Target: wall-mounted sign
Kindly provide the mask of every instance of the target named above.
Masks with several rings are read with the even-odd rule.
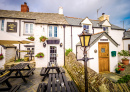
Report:
[[[17,32],[17,22],[7,22],[7,32]]]
[[[100,41],[108,41],[108,39],[100,39]]]
[[[59,44],[60,40],[46,40],[47,42],[47,44]]]

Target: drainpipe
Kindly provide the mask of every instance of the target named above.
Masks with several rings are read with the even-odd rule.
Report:
[[[65,65],[65,25],[63,25],[64,31],[64,67]]]
[[[94,33],[94,28],[92,28],[93,30],[93,35]]]
[[[72,25],[71,27],[71,48],[73,51],[73,42],[72,39],[73,41],[72,36]]]
[[[21,35],[21,18],[19,21],[19,38]],[[20,43],[19,45],[19,52],[20,50]],[[20,58],[20,51],[19,53],[19,60]]]

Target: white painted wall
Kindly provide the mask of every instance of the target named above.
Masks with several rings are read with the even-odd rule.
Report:
[[[0,55],[2,53],[4,57],[1,61],[0,59],[0,69],[4,69],[5,59],[6,51],[0,44]],[[1,49],[2,47],[2,51],[1,53]]]
[[[88,61],[88,67],[89,67],[98,73],[99,73],[99,65],[98,50],[98,43],[101,42],[108,42],[109,44],[109,56],[110,68],[110,72],[115,72],[115,67],[117,66],[118,62],[118,55],[115,56],[117,57],[112,57],[111,55],[111,51],[118,51],[118,47],[117,47],[112,43],[108,40],[109,41],[99,41],[101,40],[97,41],[93,46],[92,45],[88,51],[88,57],[91,58],[95,58]],[[80,49],[80,46],[78,46],[77,51],[78,51],[77,55],[77,59],[81,59],[83,56],[83,50],[82,52],[83,48]],[[101,38],[99,39],[108,39],[104,36]],[[94,52],[94,50],[97,50],[97,53]]]
[[[124,50],[127,50],[128,52],[128,46],[130,43],[130,39],[126,40],[123,40],[124,46]],[[127,58],[130,60],[130,57]],[[130,64],[130,61],[129,62]]]

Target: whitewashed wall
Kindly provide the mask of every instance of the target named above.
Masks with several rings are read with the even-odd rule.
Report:
[[[6,51],[0,44],[0,55],[1,53],[1,47],[2,49],[2,53],[4,57],[1,61],[0,59],[0,69],[4,69],[5,59]]]
[[[123,40],[124,44],[124,50],[127,50],[128,52],[128,44],[130,44],[130,39],[126,40]],[[127,58],[130,60],[130,57]],[[130,61],[129,62],[130,64]]]
[[[43,44],[43,42],[40,42],[39,37],[43,35],[44,36],[49,37],[48,26],[46,25],[36,25],[36,29],[34,33],[35,41],[35,55],[40,52],[43,52],[45,56],[43,57],[45,58],[39,58],[35,57],[36,65],[36,67],[46,67],[48,62],[49,62],[50,54],[50,46],[56,46],[57,48],[57,62],[59,66],[63,66],[64,62],[64,47],[62,47],[64,46],[60,47],[60,44],[47,44],[46,42],[46,46],[44,49]],[[63,38],[63,31],[64,31],[62,26],[58,26],[58,31],[57,29],[58,33],[58,37],[56,37],[60,39],[60,43],[61,41],[64,45],[63,41],[64,43]]]
[[[112,57],[111,55],[111,51],[116,51],[117,52],[118,51],[118,47],[117,47],[112,43],[108,40],[109,41],[99,41],[101,40],[97,41],[93,46],[92,45],[88,51],[88,57],[91,58],[95,58],[88,61],[88,67],[89,67],[98,73],[99,73],[99,65],[98,50],[98,43],[101,42],[108,42],[109,44],[109,60],[110,64],[109,62],[110,69],[110,72],[115,72],[115,67],[117,66],[118,62],[118,58],[117,54],[116,57]],[[83,56],[83,50],[82,52],[83,48],[80,49],[80,46],[78,46],[77,51],[78,51],[77,56],[78,59],[81,59]],[[99,39],[108,39],[104,36],[101,38]],[[97,50],[97,53],[94,53],[94,50]]]

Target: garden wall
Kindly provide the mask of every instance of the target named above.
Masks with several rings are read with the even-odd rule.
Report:
[[[130,82],[129,84],[124,83],[120,84],[116,83],[116,84],[111,81],[108,79],[104,77],[100,74],[98,74],[94,71],[92,69],[88,68],[88,76],[89,88],[89,92],[129,92],[130,90],[129,91],[130,86]],[[76,60],[76,57],[74,53],[70,52],[68,55],[68,56],[65,57],[65,66],[67,70],[71,76],[73,80],[77,85],[80,91],[83,92],[84,92],[85,89],[84,88],[85,85],[83,84],[85,83],[84,76],[84,69],[83,64],[82,64]]]

